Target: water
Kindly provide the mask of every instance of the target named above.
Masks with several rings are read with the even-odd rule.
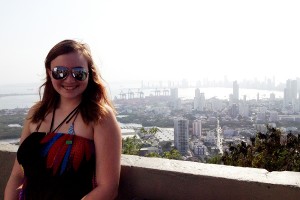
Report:
[[[28,84],[24,84],[4,85],[0,85],[0,104],[0,109],[5,109],[24,108],[28,108],[32,106],[33,104],[39,100],[38,90],[40,84],[36,83],[26,83]],[[13,96],[1,96],[4,94],[10,94]],[[15,94],[23,94],[21,95],[13,95]]]
[[[39,100],[39,96],[37,95],[23,95],[21,96],[12,96],[0,97],[0,109],[6,109],[23,108],[30,108],[33,104]]]
[[[274,93],[276,98],[283,98],[283,92],[277,91],[260,90],[254,89],[241,89],[240,87],[239,92],[239,99],[243,99],[243,96],[246,95],[246,100],[250,100],[257,99],[257,94],[259,94],[259,98],[262,99],[270,98],[270,93]],[[219,99],[229,99],[229,95],[233,93],[233,89],[231,88],[199,88],[201,93],[205,93],[205,98],[208,99],[214,97],[215,97]],[[193,99],[195,95],[195,88],[187,88],[185,89],[179,89],[178,91],[178,95],[180,98],[189,99]]]
[[[0,109],[28,108],[32,106],[36,102],[39,100],[38,91],[40,84],[34,83],[32,84],[27,84],[5,85],[0,85]],[[139,89],[140,85],[139,82],[114,82],[108,84],[107,88],[112,99],[116,98],[120,98],[120,93],[134,92],[136,98],[138,96],[138,91],[144,91],[144,96],[155,95],[155,89]],[[240,87],[239,92],[240,99],[242,99],[244,94],[247,96],[246,100],[256,99],[259,92],[259,98],[269,98],[271,93],[274,93],[276,98],[283,98],[283,92],[277,91],[273,91],[250,89],[241,89]],[[232,88],[200,88],[200,92],[205,94],[205,98],[208,99],[214,97],[221,99],[229,99],[229,95],[232,94]],[[178,88],[178,96],[183,99],[193,99],[195,95],[195,88]],[[1,94],[24,94],[26,95],[12,96],[7,96],[1,97]],[[161,91],[161,95],[163,93],[163,89],[156,89]]]

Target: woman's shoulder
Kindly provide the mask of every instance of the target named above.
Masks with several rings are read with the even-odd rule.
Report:
[[[97,128],[103,129],[114,126],[116,126],[117,122],[116,117],[116,112],[114,108],[109,105],[104,105],[105,113],[105,115],[99,119],[97,123],[94,124],[94,127],[99,127]]]
[[[31,106],[28,112],[28,115],[32,115],[37,111],[40,109],[41,105],[41,101],[39,101],[35,103],[34,102],[33,106]]]
[[[115,109],[111,106],[107,104],[105,104],[104,107],[105,115],[100,119],[100,123],[106,123],[110,121],[115,119],[116,115],[116,113]]]
[[[24,122],[22,131],[21,135],[20,142],[21,144],[25,138],[26,139],[33,131],[34,123],[32,121],[32,117],[35,111],[35,105],[31,107],[28,112]]]
[[[38,102],[34,104],[29,110],[27,114],[26,120],[29,125],[31,131],[33,131],[33,127],[37,127],[36,126],[38,122],[34,122],[34,116],[38,110],[40,106],[40,102]]]
[[[38,103],[35,103],[31,108],[30,106],[28,113],[27,114],[28,116],[32,116],[35,112],[38,106]]]

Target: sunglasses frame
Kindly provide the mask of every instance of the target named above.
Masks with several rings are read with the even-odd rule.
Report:
[[[61,66],[55,66],[51,71],[52,77],[56,80],[63,80],[65,79],[71,74],[73,78],[79,81],[83,81],[88,77],[89,73],[84,67],[79,66],[71,68],[71,69],[67,67]],[[79,76],[77,75],[78,73],[79,75]],[[79,78],[82,77],[84,78]],[[60,72],[57,72],[58,71]]]

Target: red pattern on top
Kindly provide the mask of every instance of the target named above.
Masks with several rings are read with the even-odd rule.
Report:
[[[68,134],[61,134],[61,136],[54,142],[50,139],[52,139],[58,134],[56,133],[49,133],[41,140],[41,144],[44,144],[46,147],[48,143],[53,142],[53,143],[48,152],[47,157],[47,168],[52,168],[53,172],[53,174],[57,174],[59,171],[61,167],[63,161],[70,145],[71,145],[71,151],[69,152],[67,164],[66,170],[72,168],[76,171],[79,169],[80,165],[84,158],[87,160],[90,160],[93,153],[93,147],[91,144],[92,140],[90,140],[86,138],[80,136]],[[66,144],[68,140],[73,142],[70,144]]]

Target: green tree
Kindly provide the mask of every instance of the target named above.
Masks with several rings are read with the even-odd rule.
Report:
[[[267,131],[265,134],[261,133],[257,133],[255,138],[251,138],[251,145],[248,145],[244,142],[235,146],[231,144],[229,146],[228,151],[226,151],[222,157],[222,161],[225,165],[229,165],[247,167],[263,168],[269,171],[300,171],[300,135],[296,136],[290,132],[284,137],[281,131],[278,129],[267,127]]]
[[[208,159],[207,162],[207,163],[216,164],[222,164],[222,156],[218,155],[213,157]]]
[[[164,152],[162,156],[163,158],[172,159],[178,160],[182,160],[182,156],[178,150],[174,148],[169,151]]]
[[[159,128],[155,127],[151,127],[151,128],[147,130],[143,127],[142,128],[141,127],[139,131],[141,131],[139,132],[143,134],[144,137],[146,135],[155,136],[157,132],[161,132],[161,130]]]
[[[140,150],[143,146],[144,145],[148,143],[148,138],[144,137],[145,135],[149,135],[149,134],[153,136],[154,135],[159,131],[160,131],[157,127],[153,127],[147,130],[143,127],[140,130],[143,136],[142,139],[137,138],[137,136],[136,135],[132,137],[127,137],[126,139],[122,139],[122,153],[124,154],[135,155],[139,155],[140,151]]]
[[[160,129],[156,127],[153,127],[147,130],[143,127],[138,131],[140,131],[142,139],[138,139],[137,136],[127,138],[122,140],[122,153],[124,154],[135,155],[139,155],[140,153],[140,149],[144,146],[150,142],[151,143],[149,140],[150,137],[145,137],[148,136],[154,136]],[[166,151],[161,155],[155,152],[149,153],[144,156],[148,157],[156,157],[165,158],[169,159],[182,160],[182,156],[179,151],[175,148],[171,148],[171,144],[173,143],[167,142],[166,144],[167,148],[170,148],[172,149],[170,151]]]
[[[139,155],[139,152],[142,146],[141,140],[137,138],[136,134],[135,136],[131,137],[127,137],[126,139],[122,139],[122,153],[124,154],[135,155]]]

